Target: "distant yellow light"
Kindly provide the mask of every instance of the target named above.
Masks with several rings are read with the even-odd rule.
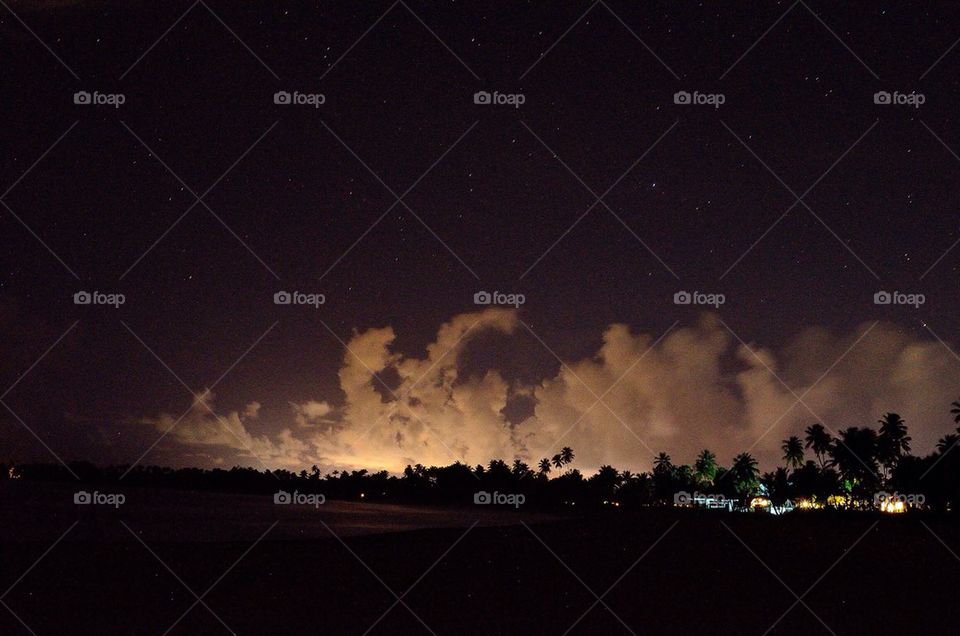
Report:
[[[841,507],[845,507],[849,503],[849,499],[843,495],[830,495],[827,500],[827,504],[831,506]]]
[[[886,500],[881,503],[881,511],[894,514],[904,513],[906,511],[906,507],[903,501],[899,500]]]

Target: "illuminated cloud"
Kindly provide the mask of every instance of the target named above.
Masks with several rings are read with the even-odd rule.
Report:
[[[475,463],[497,456],[512,456],[515,452],[511,427],[500,412],[506,402],[508,384],[494,371],[481,378],[459,378],[458,357],[470,338],[483,331],[491,330],[510,335],[517,325],[515,311],[490,308],[482,312],[459,315],[441,327],[434,342],[427,346],[427,356],[421,360],[390,351],[395,335],[392,328],[372,329],[355,335],[347,344],[349,349],[339,374],[341,388],[347,397],[341,411],[342,425],[315,436],[312,441],[327,460],[337,464],[359,464],[358,457],[367,468],[399,470],[407,463],[444,464],[459,459]],[[392,369],[400,379],[398,386],[385,389],[373,375]]]
[[[262,405],[258,402],[254,401],[245,406],[244,415],[248,418],[255,419],[259,416],[259,412]]]
[[[297,425],[301,428],[332,423],[327,417],[333,409],[327,402],[310,400],[300,404],[291,403]]]
[[[279,467],[292,468],[301,466],[312,457],[310,445],[294,436],[289,428],[284,428],[271,438],[266,435],[255,436],[248,431],[247,425],[259,415],[259,403],[254,402],[247,405],[243,414],[233,410],[224,415],[216,413],[213,393],[206,390],[196,396],[188,412],[181,417],[162,412],[157,418],[145,418],[140,421],[153,426],[167,438],[194,449],[204,447],[211,453],[217,449],[233,449],[251,465],[261,464],[270,468]]]
[[[566,361],[557,374],[528,385],[507,381],[496,368],[470,377],[461,372],[462,354],[473,338],[484,332],[506,338],[528,337],[513,310],[495,308],[456,316],[441,326],[423,358],[405,356],[393,348],[396,335],[391,326],[356,332],[348,342],[339,373],[342,405],[312,398],[293,405],[293,424],[272,435],[251,435],[246,426],[259,414],[259,402],[250,403],[244,412],[213,417],[200,401],[212,407],[212,396],[205,392],[170,435],[183,444],[231,449],[253,466],[251,452],[270,466],[385,469],[398,472],[407,464],[485,463],[492,458],[536,460],[569,445],[576,451],[576,466],[589,471],[604,463],[631,470],[648,470],[654,451],[667,451],[676,462],[690,463],[699,450],[710,447],[726,465],[736,453],[750,449],[766,468],[780,462],[780,441],[819,420],[830,429],[874,424],[885,411],[897,411],[909,422],[915,452],[928,453],[939,437],[954,428],[947,409],[960,390],[960,365],[940,342],[921,339],[890,324],[865,323],[848,334],[835,334],[818,327],[803,330],[779,351],[740,343],[715,314],[707,313],[694,325],[677,328],[654,344],[660,334],[634,333],[623,323],[607,326],[599,349],[583,359]],[[531,416],[513,424],[503,413],[509,399],[522,396],[533,404]],[[175,420],[165,413],[152,422],[162,431]],[[394,378],[386,388],[380,378]]]

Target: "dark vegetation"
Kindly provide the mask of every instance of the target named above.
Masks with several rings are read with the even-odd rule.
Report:
[[[541,507],[578,506],[582,508],[672,505],[678,491],[722,495],[744,506],[756,495],[766,496],[775,505],[791,499],[844,508],[871,508],[876,493],[882,491],[923,495],[923,508],[941,511],[957,510],[960,505],[960,429],[941,438],[934,452],[925,456],[912,455],[907,425],[897,413],[886,413],[875,428],[855,426],[840,430],[835,438],[821,423],[808,426],[803,439],[793,435],[782,442],[784,465],[761,475],[756,459],[746,451],[735,456],[729,466],[719,465],[715,454],[705,448],[691,465],[673,465],[670,456],[662,451],[654,460],[652,471],[635,474],[604,465],[591,477],[570,466],[576,454],[567,446],[551,458],[542,458],[534,468],[519,458],[509,463],[499,459],[473,467],[457,462],[447,466],[407,466],[401,476],[364,470],[321,472],[317,466],[297,473],[281,469],[270,471],[238,466],[230,469],[170,468],[147,466],[99,468],[84,462],[73,462],[67,467],[54,464],[0,465],[0,477],[58,481],[78,478],[86,483],[265,493],[281,489],[320,493],[336,499],[446,504],[471,503],[475,492],[524,493],[527,505]],[[960,425],[960,402],[953,402],[951,413]]]

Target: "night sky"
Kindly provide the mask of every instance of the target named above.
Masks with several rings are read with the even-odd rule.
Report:
[[[960,291],[958,194],[960,26],[956,7],[882,2],[847,8],[820,2],[766,3],[737,8],[720,3],[304,3],[13,2],[1,12],[0,255],[0,459],[129,462],[187,465],[402,468],[405,462],[442,463],[550,455],[561,432],[588,469],[609,461],[621,468],[647,469],[655,449],[687,463],[701,446],[713,447],[723,462],[749,447],[766,468],[779,459],[778,441],[821,418],[830,429],[871,424],[887,409],[904,413],[921,454],[952,427],[948,402],[960,395]],[[525,295],[521,309],[480,314],[473,295],[482,290]],[[152,446],[205,389],[200,401],[250,436],[238,446],[199,405]],[[125,294],[121,308],[73,304],[79,290]],[[279,290],[325,294],[323,307],[275,305]],[[680,290],[725,295],[720,308],[674,305]],[[471,326],[451,353],[430,346],[449,322]],[[879,290],[925,295],[921,307],[874,305]],[[473,103],[476,91],[524,95],[522,106]],[[73,103],[77,91],[124,95],[122,106]],[[321,106],[274,103],[276,91],[325,95]],[[677,91],[724,95],[722,106],[674,103]],[[876,92],[923,95],[924,104],[875,104]],[[388,422],[368,421],[397,397],[413,395]],[[372,330],[390,327],[389,359],[381,359]],[[629,368],[656,341],[656,352]]]

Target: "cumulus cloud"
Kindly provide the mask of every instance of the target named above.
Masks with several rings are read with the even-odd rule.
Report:
[[[294,413],[295,420],[298,426],[302,428],[333,423],[327,416],[332,412],[333,408],[325,401],[309,400],[301,404],[291,403],[290,405]]]
[[[356,464],[359,457],[371,468],[401,469],[406,463],[449,463],[457,459],[478,463],[494,456],[512,456],[515,452],[510,425],[500,412],[506,403],[508,385],[496,371],[479,378],[461,378],[458,372],[458,358],[472,335],[491,330],[507,335],[512,334],[517,324],[515,311],[490,308],[486,311],[459,315],[440,327],[435,342],[428,344],[425,358],[406,357],[390,350],[396,336],[392,328],[372,329],[355,335],[350,341],[339,374],[340,386],[346,397],[341,413],[342,426],[329,429],[311,439],[329,461],[338,464]],[[375,375],[393,368],[400,380],[398,386],[385,390]]]
[[[960,366],[947,349],[934,340],[924,340],[891,324],[866,323],[842,335],[817,327],[803,330],[777,352],[758,343],[742,343],[715,314],[704,314],[696,324],[677,328],[666,335],[634,332],[624,323],[606,327],[599,349],[580,360],[566,360],[557,373],[528,384],[506,380],[497,369],[469,375],[462,372],[463,350],[481,332],[505,338],[529,337],[513,310],[493,308],[456,316],[441,326],[423,358],[404,355],[393,347],[397,335],[390,326],[354,333],[337,375],[345,399],[338,405],[313,397],[293,406],[292,425],[272,435],[253,435],[245,428],[259,414],[259,402],[240,413],[211,416],[212,397],[205,393],[170,435],[186,445],[227,448],[272,466],[359,467],[400,471],[407,463],[446,464],[458,459],[473,465],[493,458],[537,460],[569,445],[577,451],[577,466],[589,471],[605,463],[635,470],[649,469],[653,453],[664,449],[678,462],[691,462],[701,448],[711,448],[725,464],[737,453],[749,449],[767,467],[779,461],[780,440],[818,421],[834,431],[853,425],[873,425],[885,411],[898,411],[910,425],[916,452],[929,453],[938,438],[953,428],[947,409],[960,388]],[[519,396],[532,405],[532,413],[520,422],[504,415],[508,401]],[[175,419],[165,414],[151,422],[165,430]]]
[[[259,402],[253,401],[246,406],[244,412],[245,416],[251,419],[255,419],[259,416],[259,412],[262,405]]]
[[[246,426],[259,415],[259,403],[248,404],[243,413],[231,411],[224,415],[216,412],[215,397],[211,391],[205,390],[196,395],[189,410],[180,417],[165,412],[155,417],[142,418],[141,422],[152,426],[176,442],[195,449],[206,447],[209,451],[228,449],[233,449],[239,454],[248,458],[251,464],[259,462],[268,467],[300,467],[312,457],[310,444],[295,437],[289,428],[284,428],[273,436],[251,434]]]

